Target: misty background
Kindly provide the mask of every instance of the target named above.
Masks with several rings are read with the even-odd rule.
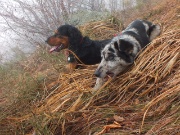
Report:
[[[101,20],[107,18],[112,15],[116,12],[120,11],[124,11],[130,9],[147,0],[0,0],[0,64],[12,59],[19,59],[20,55],[24,55],[27,56],[31,54],[36,48],[43,47],[47,47],[44,41],[46,40],[48,36],[52,35],[57,28],[61,25],[67,23],[75,26],[83,24],[90,21],[94,21]],[[123,14],[119,16],[123,22],[124,17]]]

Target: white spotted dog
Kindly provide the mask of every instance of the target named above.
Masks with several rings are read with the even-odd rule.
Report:
[[[139,51],[152,41],[155,38],[160,34],[161,30],[160,26],[159,25],[155,25],[150,22],[142,20],[136,20],[129,24],[128,26],[124,31],[123,29],[122,33],[112,39],[112,41],[104,47],[104,48],[101,52],[101,58],[102,56],[101,62],[95,72],[95,76],[97,77],[96,83],[94,89],[95,90],[99,89],[103,84],[106,80],[108,76],[114,78],[125,69],[134,62],[134,60]]]

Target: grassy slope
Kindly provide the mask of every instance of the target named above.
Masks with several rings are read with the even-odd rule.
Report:
[[[48,135],[55,133],[78,134],[83,134],[99,132],[103,129],[103,126],[111,124],[116,120],[122,127],[114,130],[113,128],[108,132],[116,134],[121,134],[125,135],[138,133],[141,126],[144,111],[141,110],[146,106],[146,108],[151,107],[146,116],[142,130],[142,134],[150,135],[152,130],[157,134],[177,134],[180,125],[179,116],[180,112],[179,105],[180,95],[169,96],[172,98],[163,98],[164,94],[169,94],[168,90],[163,92],[158,92],[158,87],[154,91],[143,97],[133,96],[133,98],[127,102],[123,102],[133,94],[130,91],[124,94],[125,98],[121,102],[119,96],[122,92],[112,86],[101,92],[91,95],[84,85],[88,88],[94,83],[94,79],[91,79],[93,71],[90,67],[88,71],[84,70],[83,72],[77,71],[71,74],[58,74],[64,70],[63,61],[58,60],[61,56],[55,54],[52,56],[41,50],[32,57],[22,62],[7,65],[10,68],[4,67],[0,69],[0,90],[1,94],[0,121],[0,133],[5,135],[10,134],[24,134],[36,131],[36,133]],[[147,10],[147,7],[140,7],[132,12],[132,10],[126,12],[127,16],[123,22],[124,26],[136,18],[144,18],[161,24],[163,28],[163,33],[167,33],[179,29],[180,24],[178,12],[179,13],[178,0],[167,1],[163,0],[160,4],[156,5],[151,8]],[[163,85],[170,89],[170,88],[166,81],[160,80],[159,86],[164,89]],[[166,41],[166,35],[170,37],[174,33],[165,35],[161,40]],[[174,68],[172,69],[176,71],[177,75],[179,72],[179,68]],[[87,33],[93,37],[93,34],[97,31],[92,31],[92,33]],[[178,45],[179,41],[175,42],[172,36],[172,41]],[[172,76],[170,76],[165,79],[170,81]],[[178,76],[174,76],[174,80],[178,80]],[[71,98],[63,96],[70,94]],[[158,102],[159,98],[163,99],[162,102]],[[76,82],[70,84],[66,81]],[[114,127],[119,126],[118,124],[113,124]],[[116,13],[115,17],[122,16],[117,14]],[[90,79],[84,78],[86,76],[90,77]],[[129,87],[134,90],[136,87]],[[120,84],[115,84],[116,88]],[[147,87],[151,85],[148,82]],[[87,25],[84,29],[88,29]],[[179,57],[175,60],[179,61]],[[102,31],[102,37],[104,36]]]

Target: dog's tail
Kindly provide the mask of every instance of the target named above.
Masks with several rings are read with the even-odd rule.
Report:
[[[156,37],[160,35],[161,31],[161,26],[158,24],[154,25],[151,26],[149,31],[150,35],[149,34],[150,41],[151,41],[156,38]]]

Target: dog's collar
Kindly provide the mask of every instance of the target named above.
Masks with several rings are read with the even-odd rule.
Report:
[[[67,56],[67,61],[70,63],[72,63],[76,61],[74,55],[70,53],[68,57]]]
[[[114,34],[114,38],[115,37],[122,34],[122,32],[121,32]]]

